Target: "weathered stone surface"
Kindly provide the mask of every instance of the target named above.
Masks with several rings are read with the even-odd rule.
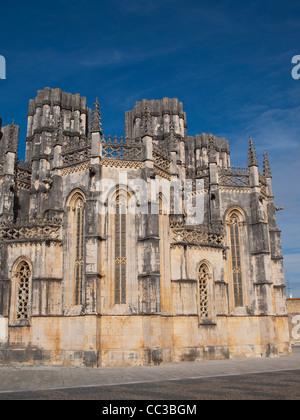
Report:
[[[1,128],[0,143],[0,363],[10,363],[87,366],[156,365],[167,362],[194,361],[215,358],[276,356],[290,352],[280,234],[277,227],[269,161],[264,161],[264,175],[259,173],[253,139],[250,142],[248,167],[231,167],[229,143],[226,139],[203,133],[194,137],[187,135],[186,117],[181,101],[168,98],[139,102],[125,115],[125,138],[113,138],[102,134],[98,100],[93,115],[83,97],[62,92],[58,89],[44,88],[29,105],[25,163],[17,161],[19,127],[14,124]],[[193,187],[183,203],[195,201],[200,193],[204,204],[201,223],[187,225],[187,209],[178,207],[176,202],[186,179],[193,181]],[[150,187],[153,180],[159,181],[161,188],[154,192]],[[203,191],[195,190],[196,180],[202,181]],[[163,187],[173,181],[169,197]],[[125,207],[128,214],[121,215]]]

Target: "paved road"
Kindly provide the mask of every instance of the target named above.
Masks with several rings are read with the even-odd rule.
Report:
[[[161,366],[149,367],[100,368],[96,369],[83,368],[35,367],[0,367],[0,400],[12,399],[51,400],[69,400],[73,399],[86,400],[185,400],[222,399],[300,399],[300,347],[294,347],[292,356],[279,358],[242,359],[181,363],[172,363]]]
[[[127,384],[112,386],[68,388],[52,390],[30,391],[3,393],[0,396],[0,400],[87,400],[100,401],[130,400],[130,406],[134,406],[134,400],[153,401],[169,401],[178,402],[196,400],[300,400],[300,369],[292,371],[273,372],[232,376],[224,376],[201,379],[184,379],[172,381],[156,382],[150,382],[135,384]]]

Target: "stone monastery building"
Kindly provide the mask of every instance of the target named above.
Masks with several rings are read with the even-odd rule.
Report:
[[[29,105],[25,162],[18,161],[19,127],[13,123],[0,130],[0,363],[16,363],[87,366],[141,365],[235,357],[274,356],[290,353],[289,335],[280,233],[277,227],[268,154],[264,155],[263,173],[259,172],[253,140],[249,141],[248,167],[231,167],[228,141],[208,133],[189,137],[183,105],[177,99],[145,100],[136,103],[134,109],[125,113],[125,137],[117,138],[103,135],[98,99],[93,111],[87,107],[86,98],[45,87]],[[187,204],[197,202],[202,209],[199,219],[190,217]],[[188,191],[179,188],[187,181],[191,187]]]

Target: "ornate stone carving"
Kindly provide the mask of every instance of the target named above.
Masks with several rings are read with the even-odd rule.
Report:
[[[67,154],[62,154],[63,165],[66,166],[66,165],[70,165],[87,160],[90,158],[90,149],[88,148],[83,148],[85,149],[81,149],[66,153]]]
[[[164,170],[169,170],[171,161],[168,151],[166,149],[153,145],[153,153],[154,165]]]
[[[248,168],[242,167],[233,167],[229,168],[218,168],[219,185],[223,186],[242,187],[248,187],[249,185],[249,177]]]
[[[3,242],[21,242],[26,241],[49,240],[57,240],[61,239],[61,222],[58,222],[58,220],[53,221],[41,220],[42,221],[37,220],[29,223],[19,224],[17,225],[3,226],[3,224],[0,228],[0,240]]]
[[[110,135],[106,137],[104,135],[101,139],[102,143],[102,157],[106,159],[112,159],[134,161],[142,159],[142,146],[135,145],[127,139],[123,137],[118,138],[116,135],[113,139]]]
[[[88,161],[84,161],[86,162],[78,163],[77,164],[64,168],[60,169],[60,173],[63,177],[64,176],[74,173],[89,170],[90,166],[90,162]]]
[[[216,229],[211,229],[203,227],[185,227],[181,228],[173,228],[172,231],[171,242],[171,246],[179,245],[180,244],[190,246],[210,246],[223,248],[225,241],[225,233],[223,228]]]
[[[17,279],[18,283],[17,300],[17,311],[16,316],[17,320],[28,320],[29,316],[28,306],[29,300],[29,292],[30,292],[29,288],[30,284],[29,285],[31,275],[30,268],[27,262],[23,261],[19,266],[15,275]]]
[[[203,320],[207,319],[209,315],[208,300],[208,291],[209,271],[207,266],[204,262],[199,269],[197,279],[198,277],[199,297],[199,311],[200,319]]]

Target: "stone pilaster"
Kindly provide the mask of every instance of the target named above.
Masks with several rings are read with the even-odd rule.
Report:
[[[143,263],[140,271],[138,275],[139,287],[139,309],[141,313],[148,314],[160,313],[160,278],[159,221],[159,205],[156,201],[156,197],[149,196],[146,204],[140,208],[141,212],[140,216],[141,224],[140,235],[137,246],[141,248],[142,259]],[[148,184],[148,191],[151,191],[150,182],[155,176],[153,154],[153,146],[152,129],[149,111],[146,105],[142,118],[142,126],[143,132],[142,139],[144,154],[144,159],[142,173],[142,179]]]
[[[249,145],[248,162],[249,177],[251,190],[250,200],[251,212],[251,234],[252,244],[251,249],[252,259],[254,263],[254,272],[255,274],[254,283],[256,294],[256,306],[257,314],[262,315],[273,314],[272,293],[272,281],[270,261],[270,251],[269,240],[268,223],[265,219],[264,206],[265,206],[264,199],[260,192],[258,162],[254,145],[252,138],[250,137]]]
[[[3,164],[2,175],[3,173],[3,180],[0,187],[0,220],[9,221],[13,221],[15,214],[16,185],[16,168],[18,148],[19,132],[19,126],[17,126],[13,123],[3,128],[2,133],[3,133],[1,143],[1,152]]]
[[[216,152],[212,135],[210,135],[209,140],[209,177],[210,181],[209,186],[209,191],[210,197],[209,195],[210,211],[210,220],[211,224],[221,224],[220,203],[220,197],[218,179],[217,167]]]

